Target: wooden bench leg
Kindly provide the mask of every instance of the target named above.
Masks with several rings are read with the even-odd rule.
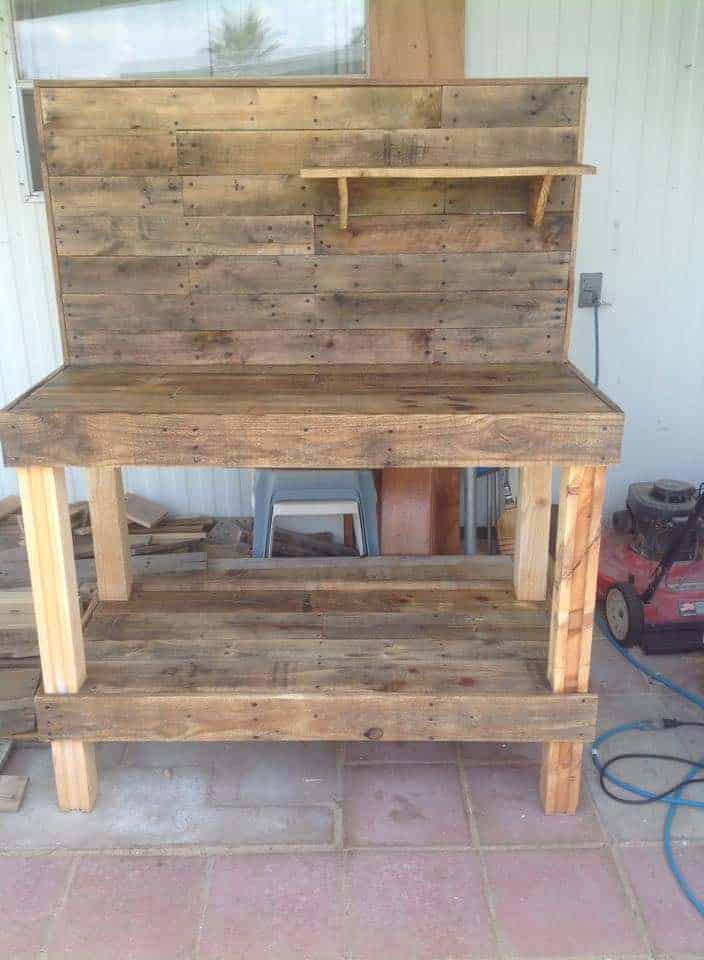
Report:
[[[64,470],[58,468],[30,467],[18,469],[26,545],[30,569],[43,683],[45,692],[67,694],[77,692],[85,680],[85,656]],[[52,751],[59,807],[64,810],[90,810],[94,805],[97,792],[97,778],[93,745],[79,740],[52,740]]]
[[[129,562],[128,526],[121,469],[100,467],[88,469],[89,502],[99,596],[101,600],[121,601],[129,599],[132,586],[132,578]]]
[[[540,601],[546,598],[550,526],[552,481],[552,468],[550,464],[535,464],[521,467],[514,558],[514,587],[517,600]]]
[[[588,690],[603,502],[606,471],[604,467],[571,466],[564,469],[562,474],[556,555],[551,614],[548,678],[553,690],[558,693],[584,692]],[[544,744],[541,778],[541,798],[546,813],[575,813],[578,805],[581,773],[582,743],[552,743]]]

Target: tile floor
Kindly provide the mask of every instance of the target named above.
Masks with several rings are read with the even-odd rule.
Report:
[[[663,819],[662,808],[626,808],[604,797],[587,758],[581,809],[576,817],[544,817],[536,801],[538,746],[531,744],[257,744],[111,744],[100,747],[101,797],[91,815],[60,814],[55,807],[48,750],[39,746],[15,749],[6,772],[29,774],[30,786],[21,812],[0,816],[0,960],[367,960],[455,960],[693,958],[704,957],[704,923],[681,895],[664,863],[660,841]],[[633,719],[694,714],[638,675],[603,643],[596,641],[594,687],[601,695],[600,722],[603,727]],[[677,855],[695,889],[704,897],[704,815],[683,811],[676,822]],[[696,729],[666,732],[656,739],[661,751],[704,754],[704,736]],[[704,655],[656,662],[698,691],[704,690]],[[633,761],[630,774],[663,784],[671,774],[650,761]],[[653,749],[652,734],[625,736],[616,748]]]

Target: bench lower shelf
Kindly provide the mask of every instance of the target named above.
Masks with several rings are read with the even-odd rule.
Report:
[[[545,603],[517,602],[513,596],[510,561],[503,558],[382,559],[325,563],[300,561],[242,561],[226,575],[151,579],[136,586],[129,602],[99,602],[85,628],[87,678],[78,694],[39,694],[36,701],[39,730],[50,739],[105,740],[420,740],[585,741],[594,736],[597,698],[587,694],[555,695],[547,684],[548,617]]]

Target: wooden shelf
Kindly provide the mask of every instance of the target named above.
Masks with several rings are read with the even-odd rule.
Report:
[[[597,167],[589,164],[576,163],[572,164],[523,164],[508,166],[475,166],[453,167],[424,166],[402,167],[336,167],[304,168],[300,170],[300,176],[305,179],[336,179],[338,184],[340,228],[347,229],[349,200],[348,183],[349,179],[417,179],[530,178],[528,214],[532,226],[539,226],[542,222],[554,177],[594,175]]]
[[[131,740],[288,740],[588,740],[594,735],[596,696],[553,694],[547,681],[548,615],[545,602],[517,602],[513,596],[511,560],[504,557],[391,559],[232,561],[232,570],[220,576],[144,578],[127,602],[100,602],[85,628],[87,679],[77,694],[40,694],[37,701],[39,730],[49,738]]]

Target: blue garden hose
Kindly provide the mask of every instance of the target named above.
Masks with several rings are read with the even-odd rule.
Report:
[[[704,768],[704,760],[693,764],[681,782],[669,794],[657,794],[623,780],[611,772],[599,756],[599,749],[605,741],[621,733],[632,730],[642,731],[667,729],[679,725],[677,721],[654,721],[646,720],[616,726],[599,735],[592,744],[591,754],[594,765],[602,778],[646,802],[661,802],[669,805],[664,824],[663,837],[665,857],[672,873],[684,894],[700,915],[704,919],[704,903],[695,893],[676,862],[672,845],[672,829],[677,809],[685,807],[704,810],[704,801],[688,799],[683,796],[686,787]],[[682,687],[666,676],[649,668],[616,641],[603,617],[597,613],[597,622],[607,640],[629,663],[650,679],[665,686],[704,711],[704,699]]]

